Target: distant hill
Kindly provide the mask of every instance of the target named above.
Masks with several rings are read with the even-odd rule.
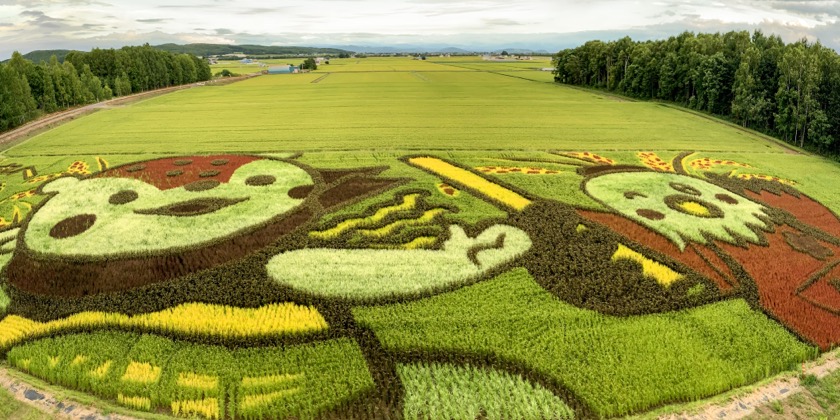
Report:
[[[23,57],[35,63],[45,62],[49,61],[52,55],[56,56],[59,62],[63,62],[65,57],[69,53],[74,50],[57,49],[55,50],[38,50],[32,51],[23,55]]]
[[[198,56],[220,55],[237,53],[241,53],[247,55],[296,55],[300,54],[315,55],[326,55],[324,54],[337,55],[343,53],[352,53],[352,51],[334,48],[322,48],[287,46],[236,45],[220,44],[205,44],[201,43],[181,45],[171,43],[154,46],[154,48],[176,53],[186,53]]]

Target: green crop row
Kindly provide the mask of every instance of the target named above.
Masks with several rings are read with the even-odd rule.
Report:
[[[360,324],[373,330],[387,351],[434,357],[446,354],[461,354],[470,359],[479,359],[491,364],[505,361],[547,377],[576,396],[598,416],[623,415],[668,402],[695,400],[758,380],[814,356],[817,349],[804,344],[762,313],[753,310],[742,300],[731,300],[682,311],[630,317],[612,317],[566,304],[542,289],[524,269],[516,269],[493,279],[450,293],[410,303],[353,309],[353,313]]]
[[[177,416],[215,419],[233,417],[250,419],[273,418],[310,418],[352,399],[372,388],[373,382],[359,347],[347,338],[282,348],[273,347],[232,350],[222,347],[179,342],[156,336],[111,332],[99,332],[44,339],[12,349],[7,355],[10,364],[49,382],[102,397],[134,409],[149,411],[165,410]]]

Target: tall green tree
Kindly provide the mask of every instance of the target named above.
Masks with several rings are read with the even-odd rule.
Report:
[[[19,73],[15,68],[10,65],[4,65],[0,64],[0,130],[6,130],[21,125],[35,116],[36,108],[36,104],[25,76]]]

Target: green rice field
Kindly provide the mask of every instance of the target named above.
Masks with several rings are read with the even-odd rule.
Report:
[[[731,124],[664,104],[635,101],[554,84],[547,57],[528,61],[484,61],[480,57],[372,58],[335,59],[311,73],[261,76],[222,86],[210,84],[96,111],[0,151],[0,358],[5,369],[145,415],[210,418],[456,418],[615,418],[706,399],[790,371],[840,344],[840,188],[840,165]],[[237,62],[214,66],[245,74]]]

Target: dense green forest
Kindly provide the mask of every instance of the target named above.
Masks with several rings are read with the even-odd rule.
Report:
[[[154,89],[208,80],[211,78],[211,70],[205,61],[188,54],[174,54],[145,45],[118,49],[95,49],[90,52],[71,51],[67,54],[62,64],[54,55],[48,62],[34,63],[16,52],[8,62],[0,65],[0,131],[4,131],[25,123],[45,114],[80,105],[92,103],[111,98]]]
[[[718,115],[744,126],[778,137],[795,145],[835,157],[840,156],[840,56],[832,49],[803,40],[786,45],[778,36],[767,36],[760,32],[739,31],[722,34],[695,34],[688,32],[665,40],[638,42],[626,37],[613,42],[591,41],[577,48],[560,51],[555,57],[555,80],[562,83],[604,89],[637,98],[671,101],[690,108]]]

